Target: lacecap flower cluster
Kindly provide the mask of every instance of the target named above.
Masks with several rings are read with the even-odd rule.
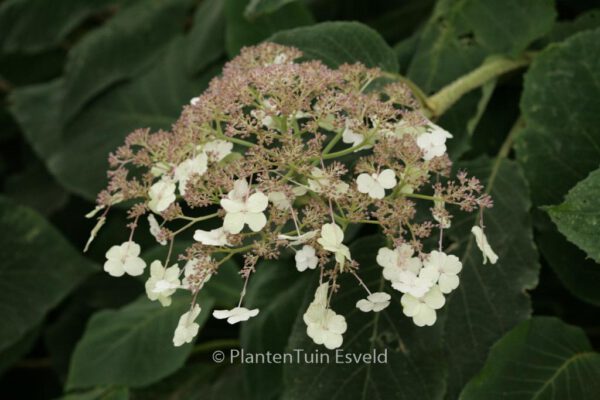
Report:
[[[127,136],[125,144],[110,155],[109,185],[98,197],[98,207],[87,216],[99,218],[90,238],[91,243],[114,205],[128,206],[130,238],[107,251],[104,270],[113,277],[147,275],[145,286],[148,298],[167,308],[175,291],[190,292],[191,310],[182,315],[172,337],[175,347],[193,341],[199,329],[196,319],[202,311],[196,301],[199,292],[225,262],[235,256],[243,260],[239,273],[244,283],[237,306],[229,310],[214,310],[213,316],[233,324],[256,316],[260,310],[243,307],[246,287],[260,259],[275,259],[293,251],[297,271],[320,270],[315,297],[304,314],[308,337],[330,349],[341,347],[347,326],[346,319],[331,308],[331,297],[345,288],[339,286],[340,274],[352,274],[365,291],[365,297],[355,305],[362,312],[381,312],[391,303],[390,293],[371,291],[360,277],[360,268],[344,240],[349,224],[371,224],[377,226],[389,244],[377,251],[376,260],[392,289],[401,292],[402,311],[420,327],[436,323],[436,311],[445,305],[445,296],[458,287],[462,265],[457,256],[444,253],[442,245],[443,231],[451,226],[453,208],[472,213],[493,205],[479,181],[462,170],[451,178],[451,162],[446,153],[446,142],[452,135],[426,118],[406,85],[388,80],[380,70],[355,64],[332,69],[318,61],[301,61],[302,53],[294,48],[269,43],[245,49],[224,67],[221,77],[214,78],[205,92],[187,104],[170,132],[139,129]],[[152,261],[148,270],[133,236],[144,224],[160,245],[169,246],[167,259]],[[481,223],[472,230],[485,261],[496,262],[497,258],[486,239]],[[195,240],[182,254],[172,254],[175,239]],[[424,239],[439,234],[433,249],[425,248]],[[426,214],[417,216],[417,202],[427,203]]]

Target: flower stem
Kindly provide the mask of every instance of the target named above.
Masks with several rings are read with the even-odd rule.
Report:
[[[457,79],[444,87],[438,92],[427,99],[426,101],[428,108],[433,112],[433,117],[440,116],[459,100],[465,94],[476,88],[480,87],[498,76],[527,65],[532,61],[532,53],[527,53],[517,58],[499,57],[495,57],[485,60],[481,66]]]

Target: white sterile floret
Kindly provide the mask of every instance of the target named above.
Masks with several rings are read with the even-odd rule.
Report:
[[[168,241],[160,236],[161,230],[160,226],[153,213],[148,215],[148,220],[150,229],[150,233],[155,239],[158,243],[162,245],[166,245]]]
[[[427,293],[436,282],[439,275],[438,269],[424,267],[419,270],[418,274],[408,270],[399,272],[396,279],[392,281],[392,287],[400,292],[409,294],[416,297],[420,297]]]
[[[202,259],[194,258],[186,262],[184,269],[184,278],[182,279],[181,286],[183,289],[192,290],[198,290],[202,288],[204,284],[208,282],[212,276],[212,274],[208,273],[204,275],[201,282],[190,282],[190,277],[194,276],[198,274],[198,266],[201,262],[210,263],[212,259],[208,256],[204,256]]]
[[[218,139],[205,143],[202,147],[202,151],[208,156],[210,161],[216,162],[220,161],[232,152],[233,148],[233,143],[223,140]]]
[[[404,271],[409,271],[416,275],[419,273],[422,265],[421,260],[417,257],[412,257],[414,253],[414,249],[409,245],[404,243],[392,250],[387,248],[380,248],[376,258],[376,262],[383,267],[383,274],[384,278],[392,282],[399,279],[399,274]]]
[[[316,231],[310,231],[296,236],[281,234],[279,234],[277,238],[282,240],[286,240],[290,241],[289,245],[293,246],[303,244],[315,237],[317,235],[318,231],[314,230]]]
[[[197,241],[205,245],[212,246],[231,246],[227,239],[227,235],[223,227],[208,231],[202,230],[199,229],[195,231],[193,238]]]
[[[269,201],[277,208],[281,210],[286,210],[290,208],[292,204],[291,200],[287,197],[285,193],[280,191],[273,191],[275,192],[270,192],[268,196]]]
[[[259,312],[258,308],[250,310],[244,307],[236,307],[230,310],[217,310],[213,311],[213,316],[218,319],[227,319],[228,324],[233,324],[237,323],[241,321],[245,321],[252,317],[256,316]]]
[[[168,179],[163,178],[151,186],[149,192],[149,196],[150,200],[148,205],[151,210],[156,213],[160,213],[167,209],[176,199],[175,191],[176,189],[175,183],[174,183]]]
[[[328,283],[323,283],[318,287],[313,300],[304,314],[303,319],[307,327],[307,335],[317,344],[322,344],[329,349],[334,349],[340,347],[343,341],[343,334],[347,330],[347,325],[344,317],[335,313],[335,312],[327,307]]]
[[[346,259],[350,259],[351,255],[348,247],[342,243],[344,238],[344,234],[341,228],[337,224],[332,223],[328,224],[324,224],[321,229],[321,237],[317,241],[324,249],[335,254],[335,258],[342,268]]]
[[[125,274],[125,273],[132,276],[138,276],[142,274],[146,266],[146,264],[139,256],[141,249],[139,245],[132,241],[128,241],[121,244],[113,246],[107,251],[106,256],[107,260],[104,264],[104,270],[114,277],[119,277]]]
[[[419,135],[417,138],[417,144],[424,153],[422,158],[427,161],[439,156],[442,156],[446,151],[446,144],[445,146],[446,139],[454,137],[451,134],[442,128],[430,122],[428,131]]]
[[[169,306],[171,303],[171,296],[180,286],[179,275],[180,271],[177,264],[176,264],[166,269],[159,260],[154,260],[150,266],[150,276],[145,285],[147,297],[152,301],[158,300],[162,306]]]
[[[315,269],[318,264],[319,259],[316,255],[316,251],[315,248],[309,245],[304,245],[302,249],[296,252],[295,257],[296,264],[296,268],[301,272],[305,271],[307,269]]]
[[[155,177],[159,177],[170,171],[172,167],[172,166],[166,163],[162,162],[158,162],[152,166],[150,170],[151,174]]]
[[[347,122],[344,130],[342,134],[342,141],[347,144],[352,144],[352,148],[353,147],[363,144],[363,145],[359,148],[353,151],[356,152],[374,147],[370,144],[364,144],[363,143],[365,138],[363,134],[357,133],[352,129],[351,125]]]
[[[224,210],[227,212],[224,221],[223,227],[226,232],[235,234],[240,233],[246,223],[252,231],[257,232],[261,230],[266,224],[267,220],[263,212],[268,206],[268,196],[259,191],[249,196],[250,189],[248,184],[244,179],[235,181],[233,190],[229,192],[227,198],[222,199],[220,203]]]
[[[357,184],[357,188],[359,192],[367,194],[372,198],[381,199],[385,197],[385,189],[393,189],[397,184],[394,171],[390,169],[386,169],[379,173],[375,173],[371,174],[363,173],[358,176],[356,180]]]
[[[439,273],[438,284],[442,293],[449,293],[458,287],[459,283],[459,278],[457,274],[462,270],[462,264],[456,255],[448,255],[439,251],[432,251],[424,262],[424,265],[429,268],[435,268]]]
[[[179,192],[183,195],[185,195],[186,186],[189,179],[194,175],[203,175],[207,171],[208,163],[208,156],[204,153],[202,153],[191,159],[186,160],[179,164],[175,169],[174,176],[175,180],[179,182]]]
[[[381,311],[389,306],[391,297],[388,293],[382,292],[376,292],[369,295],[366,299],[362,299],[357,302],[356,305],[357,308],[364,312],[371,312],[369,311],[377,312]]]
[[[491,264],[495,264],[497,262],[498,258],[497,254],[493,250],[489,244],[485,235],[482,229],[478,226],[473,226],[471,231],[475,237],[476,243],[478,247],[481,251],[483,255],[483,264],[487,264],[488,258]]]
[[[198,97],[193,97],[190,101],[190,105],[195,106],[199,104],[200,100],[200,98]]]
[[[320,193],[327,189],[331,186],[330,179],[326,177],[324,171],[316,167],[311,170],[311,175],[312,179],[308,179],[309,189],[317,193]],[[344,182],[338,182],[334,188],[335,193],[339,194],[343,194],[347,193],[349,189],[349,185]]]
[[[425,295],[419,298],[413,296],[409,294],[404,294],[401,299],[401,303],[403,307],[403,313],[407,316],[412,317],[414,323],[418,326],[432,326],[437,319],[436,310],[441,308],[445,303],[445,299],[438,286],[433,286]]]
[[[174,333],[173,342],[174,346],[178,347],[183,345],[183,344],[192,342],[198,332],[199,328],[199,324],[195,323],[195,321],[199,315],[201,311],[200,305],[195,304],[193,308],[189,311],[183,314],[180,318],[177,326]]]

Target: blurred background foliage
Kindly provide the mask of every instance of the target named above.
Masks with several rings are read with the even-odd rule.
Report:
[[[0,398],[5,399],[240,399],[368,398],[395,399],[493,399],[508,391],[516,398],[600,399],[600,357],[594,351],[600,344],[600,200],[600,126],[600,0],[305,0],[5,0],[0,3],[0,189]],[[83,217],[93,206],[95,195],[106,183],[107,156],[135,127],[169,128],[189,99],[199,94],[241,48],[267,39],[300,47],[309,58],[319,58],[331,66],[357,61],[409,77],[428,97],[493,57],[530,57],[532,64],[491,80],[460,98],[437,122],[456,136],[448,146],[453,158],[488,183],[496,204],[487,220],[490,241],[502,257],[497,267],[480,267],[477,253],[465,242],[472,219],[457,219],[451,235],[464,263],[461,289],[453,296],[440,324],[419,330],[408,323],[395,303],[382,323],[363,315],[349,318],[350,326],[377,326],[373,335],[362,332],[347,342],[351,352],[386,348],[393,352],[388,366],[326,366],[218,365],[210,361],[210,351],[240,346],[251,352],[312,348],[298,318],[310,294],[309,278],[297,274],[283,262],[263,264],[265,272],[252,279],[247,301],[261,308],[261,315],[240,328],[206,319],[196,345],[171,348],[171,333],[188,300],[182,298],[166,311],[144,299],[142,282],[132,278],[113,279],[100,271],[106,248],[127,238],[125,214],[115,209],[88,255],[81,252],[94,222]],[[232,263],[209,284],[201,303],[205,309],[234,304],[241,287]],[[376,279],[373,255],[378,239],[359,232],[352,254],[362,254],[365,273]],[[149,235],[137,238],[147,250],[155,244]],[[342,312],[354,306],[350,299],[336,305]],[[152,249],[144,257],[154,258],[163,249]]]

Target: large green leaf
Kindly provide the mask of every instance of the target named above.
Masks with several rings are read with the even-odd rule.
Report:
[[[315,278],[314,274],[307,272],[302,274],[296,271],[294,259],[287,258],[276,261],[267,261],[260,264],[257,268],[257,272],[250,281],[245,302],[249,308],[260,308],[259,314],[242,325],[240,338],[242,347],[247,353],[283,353],[286,349],[289,337],[311,278]],[[261,400],[276,398],[283,389],[283,365],[272,363],[246,365],[244,371],[249,392],[251,398]]]
[[[0,196],[0,229],[3,233],[0,237],[0,301],[0,351],[13,344],[42,321],[46,313],[59,303],[87,276],[96,270],[95,266],[80,255],[61,235],[58,231],[33,210],[15,204]]]
[[[106,186],[107,155],[122,144],[125,136],[134,129],[146,127],[168,129],[180,113],[183,105],[188,103],[190,98],[199,94],[207,85],[209,80],[219,71],[214,67],[195,79],[187,76],[185,64],[187,44],[185,40],[181,39],[172,42],[163,60],[146,73],[135,80],[118,86],[104,94],[87,107],[66,129],[61,129],[58,106],[62,95],[62,81],[55,81],[44,85],[22,89],[14,92],[12,111],[23,128],[28,139],[36,151],[45,161],[51,173],[67,188],[89,199],[94,199],[98,191]]]
[[[552,0],[509,0],[501,2],[494,0],[442,0],[437,3],[432,16],[421,34],[415,55],[408,69],[408,76],[418,84],[426,92],[434,91],[478,66],[486,56],[499,53],[513,54],[521,51],[536,39],[542,36],[551,29],[555,15]]]
[[[134,77],[153,64],[169,42],[175,37],[183,32],[184,19],[191,5],[191,0],[152,0],[139,2],[125,8],[101,28],[92,32],[86,36],[71,50],[65,70],[65,91],[62,109],[63,121],[68,121],[77,114],[88,101],[111,85],[123,80]]]
[[[378,67],[384,70],[395,72],[399,69],[398,62],[393,49],[388,46],[380,35],[372,29],[362,24],[354,22],[325,22],[312,26],[293,29],[275,34],[269,40],[280,44],[293,46],[298,48],[304,52],[304,57],[310,59],[319,59],[331,67],[336,67],[344,63],[353,63],[360,62],[369,67]]]
[[[172,304],[168,307],[163,307],[157,302],[151,302],[144,295],[134,302],[116,311],[110,310],[100,312],[94,315],[88,324],[83,337],[76,347],[71,363],[67,384],[67,389],[85,388],[100,385],[124,385],[134,387],[144,386],[157,381],[169,375],[183,365],[192,348],[192,343],[177,348],[173,346],[172,337],[180,316],[190,309],[190,294],[179,293],[174,296]],[[212,297],[199,296],[199,303],[202,310],[196,322],[202,326],[210,315],[213,303]]]
[[[124,387],[108,387],[106,388],[97,388],[82,392],[75,393],[66,395],[59,400],[129,400],[129,390]]]
[[[252,19],[258,16],[265,14],[271,13],[279,9],[289,3],[293,2],[298,0],[250,0],[245,10],[244,14],[247,18]]]
[[[483,369],[464,389],[460,397],[461,400],[488,400],[505,399],[518,400],[541,399],[565,399],[592,400],[600,398],[600,354],[594,352],[584,332],[579,328],[568,325],[555,318],[539,317],[524,322],[509,332],[492,347],[489,357]]]
[[[261,16],[252,20],[248,20],[243,14],[250,0],[221,0],[225,2],[225,11],[227,23],[226,32],[226,48],[230,57],[237,55],[242,47],[257,44],[277,32],[281,30],[312,24],[314,20],[308,9],[304,4],[296,2],[289,3],[270,14]]]
[[[392,302],[389,307],[379,313],[363,313],[354,306],[360,298],[366,297],[366,293],[353,276],[346,274],[340,279],[341,291],[332,299],[332,309],[346,317],[349,330],[345,333],[342,353],[363,354],[368,353],[387,354],[387,362],[377,363],[335,363],[336,353],[314,344],[306,334],[306,326],[301,317],[312,297],[316,285],[312,285],[298,316],[287,349],[302,349],[307,356],[326,352],[331,358],[329,363],[316,364],[284,365],[285,389],[283,399],[289,400],[302,399],[327,399],[331,400],[346,399],[440,399],[443,395],[445,387],[446,365],[442,347],[442,324],[420,328],[415,326],[410,318],[403,316],[400,304],[400,293],[390,288],[385,284],[375,258],[378,248],[385,246],[380,237],[362,237],[351,248],[351,252],[361,265],[359,274],[371,291],[384,290],[392,295]]]
[[[48,48],[57,46],[76,28],[88,17],[105,9],[110,5],[117,2],[117,0],[98,0],[92,1],[70,0],[51,1],[43,0],[9,0],[0,5],[0,49],[4,52],[38,52]]]
[[[225,2],[222,0],[203,0],[196,11],[192,28],[187,37],[188,42],[187,57],[186,64],[187,62],[188,71],[192,74],[198,73],[225,54],[225,17],[224,10]]]
[[[600,106],[600,60],[595,55],[600,49],[600,29],[580,33],[559,44],[551,46],[540,53],[533,63],[525,78],[521,109],[527,127],[517,136],[516,146],[517,158],[523,167],[531,188],[534,205],[548,205],[561,203],[567,191],[598,167],[600,156],[600,115],[597,111]],[[540,248],[549,264],[573,293],[584,300],[600,305],[600,297],[597,288],[600,283],[600,275],[585,261],[582,253],[569,243],[560,240],[555,228],[540,217]]]
[[[534,243],[531,223],[529,194],[525,180],[517,163],[505,160],[490,162],[487,158],[459,165],[471,174],[479,178],[486,186],[494,200],[494,207],[484,212],[485,233],[491,245],[500,258],[495,265],[483,265],[481,252],[477,247],[469,229],[478,222],[478,214],[455,219],[450,235],[459,247],[455,252],[464,264],[460,275],[461,285],[453,292],[448,300],[444,336],[450,366],[446,399],[455,399],[462,387],[482,366],[491,345],[510,329],[531,314],[531,305],[526,290],[531,289],[537,284],[539,266],[538,255]]]
[[[526,126],[517,138],[516,147],[518,159],[522,165],[531,187],[534,205],[547,205],[560,203],[568,190],[599,166],[600,154],[600,115],[597,111],[600,106],[600,59],[594,55],[600,51],[600,29],[578,34],[559,44],[547,48],[536,57],[525,77],[521,108]]]
[[[565,240],[565,237],[560,233],[547,215],[541,215],[540,211],[535,218],[538,233],[536,236],[540,250],[549,264],[565,286],[572,294],[589,303],[600,306],[600,268],[592,259],[586,258],[586,254],[576,246]]]
[[[598,196],[600,193],[600,168],[590,174],[587,178],[577,184],[574,188],[570,190],[562,204],[555,206],[548,207],[547,210],[554,223],[558,226],[559,231],[565,235],[567,239],[586,252],[589,257],[600,263],[600,213],[600,199]]]

